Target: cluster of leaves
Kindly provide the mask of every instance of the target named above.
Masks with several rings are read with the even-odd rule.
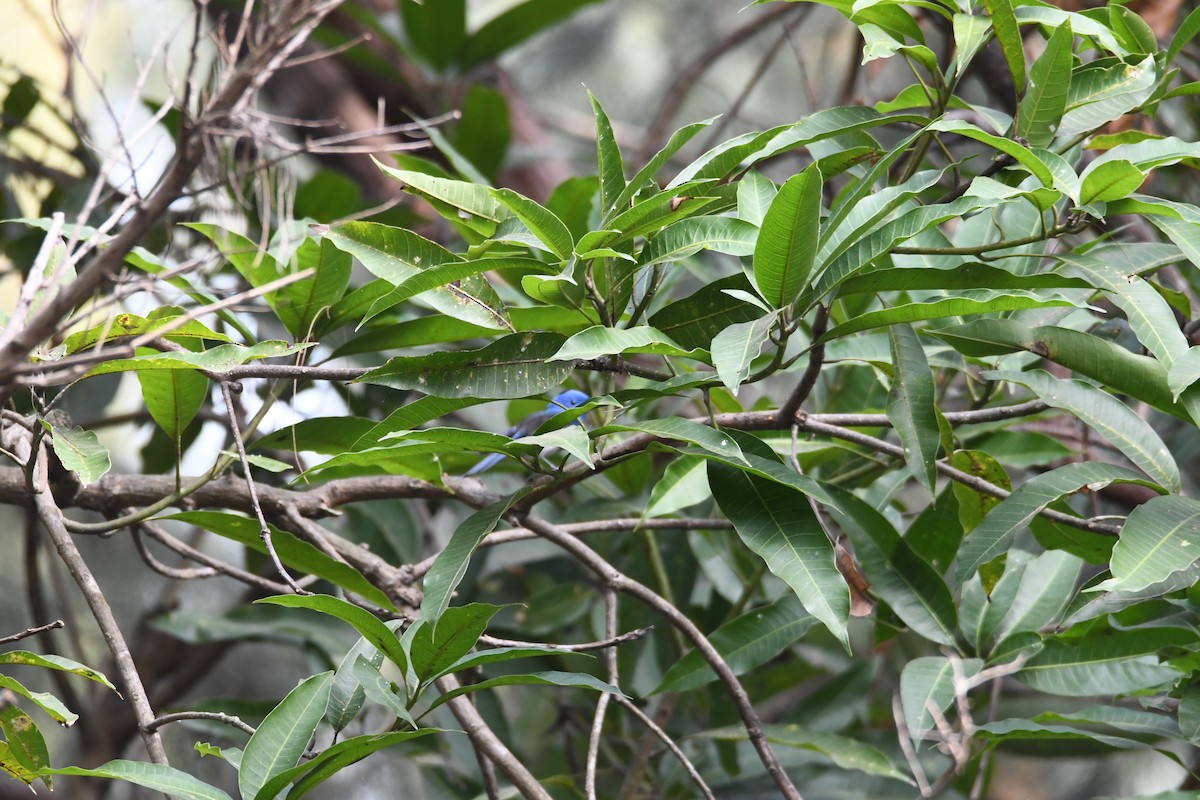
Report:
[[[1200,354],[1188,339],[1200,285],[1200,207],[1140,191],[1152,175],[1200,160],[1196,142],[1104,127],[1196,91],[1170,65],[1200,26],[1193,14],[1164,52],[1140,18],[1119,5],[1075,14],[1048,5],[990,0],[985,11],[944,1],[920,4],[953,30],[953,56],[943,68],[906,5],[833,3],[863,32],[866,59],[904,58],[920,81],[884,104],[823,110],[794,123],[738,136],[676,166],[704,122],[684,126],[630,178],[606,113],[593,97],[599,174],[567,180],[544,204],[489,183],[452,141],[436,140],[452,170],[409,154],[379,167],[444,218],[447,245],[374,220],[312,227],[297,248],[281,239],[264,252],[250,238],[206,224],[194,224],[263,300],[291,341],[259,339],[230,311],[209,328],[178,307],[108,321],[63,343],[58,366],[107,344],[178,345],[106,360],[87,376],[135,371],[151,416],[181,452],[215,381],[274,375],[261,359],[296,354],[316,378],[326,361],[368,359],[345,392],[352,404],[389,397],[390,415],[317,417],[255,439],[252,450],[315,454],[297,486],[361,476],[402,475],[445,508],[477,507],[424,569],[419,617],[402,627],[333,596],[284,596],[269,601],[348,622],[360,636],[334,669],[305,680],[268,714],[244,748],[205,748],[236,766],[243,798],[299,797],[340,769],[386,746],[440,740],[424,716],[464,692],[520,683],[584,688],[614,696],[685,697],[670,724],[706,782],[725,787],[761,785],[764,773],[737,764],[746,742],[712,658],[663,629],[619,649],[620,682],[546,644],[475,648],[503,602],[529,606],[500,624],[519,635],[601,639],[614,633],[590,616],[591,597],[573,557],[532,550],[521,574],[480,567],[480,548],[503,518],[531,526],[534,509],[556,525],[632,521],[596,547],[600,557],[695,620],[732,674],[755,676],[749,697],[760,702],[811,678],[821,684],[764,729],[774,745],[822,756],[788,759],[790,775],[818,789],[857,769],[863,795],[883,797],[929,788],[922,764],[945,770],[938,791],[973,782],[990,750],[1018,739],[1128,749],[1200,741],[1195,582],[1200,575],[1200,503],[1188,497],[1177,460],[1194,448],[1200,413]],[[394,593],[288,531],[269,530],[281,562],[386,611],[405,612]],[[570,383],[594,399],[520,440],[438,420],[498,400],[518,418]],[[1019,89],[1012,114],[968,102],[958,90],[975,57],[995,39]],[[242,609],[223,620],[168,618],[162,625],[182,638],[285,635],[277,618]],[[219,791],[170,768],[116,762],[87,774],[131,780],[185,797],[221,797]],[[503,453],[532,483],[498,497],[459,477],[481,452]],[[404,564],[422,562],[421,539],[358,516],[351,534]],[[220,509],[172,517],[267,552],[255,522]],[[387,733],[357,735],[300,760],[322,721],[336,732],[364,723],[363,708],[388,715]],[[497,675],[453,689],[454,674],[530,657],[557,669]],[[522,755],[544,775],[570,773],[571,755],[530,745]],[[687,794],[689,774],[664,760],[653,775],[662,796]],[[82,468],[72,438],[56,430],[55,451],[89,483],[108,467]],[[1113,483],[1146,488],[1133,510],[1103,504]],[[1088,433],[1071,446],[1044,432],[1053,423],[1061,433],[1089,429],[1107,442],[1102,462]],[[948,762],[922,750],[905,763],[902,746],[928,739],[947,745]],[[1132,241],[1116,219],[1148,224],[1164,241]],[[991,682],[1039,693],[1036,716]],[[767,175],[801,151],[806,166],[779,184]],[[1027,66],[1021,38],[1036,31],[1046,40],[1043,54]],[[851,621],[852,589],[874,611],[872,624]],[[891,686],[898,686],[897,730],[879,736],[879,719],[890,719]],[[129,263],[154,273],[170,267],[141,251]],[[199,306],[212,302],[205,289],[172,279]],[[621,624],[645,625],[646,611],[622,605]],[[375,279],[350,287],[355,262]],[[442,50],[422,54],[439,68],[452,63]],[[467,61],[480,34],[453,51]],[[261,455],[244,466],[288,467]],[[208,481],[236,460],[223,454]],[[658,537],[676,518],[682,534]]]

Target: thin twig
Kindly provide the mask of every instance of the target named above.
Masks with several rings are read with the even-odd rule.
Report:
[[[39,626],[28,628],[18,633],[2,637],[0,637],[0,644],[6,644],[18,641],[31,636],[38,635],[51,630],[65,627],[65,623],[61,620],[55,620],[55,621]]]
[[[255,733],[256,729],[245,722],[235,715],[229,715],[222,712],[190,711],[183,711],[160,716],[141,726],[143,732],[153,732],[166,725],[175,722],[194,719],[199,720],[209,720],[219,722],[236,728],[250,735]]]
[[[705,800],[715,800],[715,797],[696,768],[670,736],[665,731],[643,712],[630,699],[616,695],[613,700],[626,709],[641,721],[654,735],[658,737],[679,761],[698,788]]]
[[[236,417],[235,404],[230,382],[221,382],[221,387],[237,452],[243,468],[252,509],[260,527],[260,538],[277,571],[295,594],[311,594],[298,585],[283,565],[275,549],[272,539],[272,535],[258,499],[256,486],[246,453],[239,425]]]

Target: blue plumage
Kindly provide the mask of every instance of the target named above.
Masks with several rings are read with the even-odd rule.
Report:
[[[517,425],[509,429],[505,434],[515,439],[533,434],[544,424],[557,416],[565,410],[577,407],[591,399],[582,391],[571,389],[558,394],[543,410],[532,414]],[[493,453],[486,456],[467,472],[466,475],[473,475],[481,473],[501,462],[506,456],[501,453]],[[572,424],[579,425],[579,421],[575,420]]]

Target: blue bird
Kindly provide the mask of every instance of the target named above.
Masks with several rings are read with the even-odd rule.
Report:
[[[558,394],[543,410],[532,414],[517,425],[506,431],[506,435],[515,439],[533,434],[544,424],[557,416],[565,410],[578,407],[590,399],[588,395],[582,391],[571,389]],[[467,472],[466,475],[473,475],[484,472],[502,461],[506,456],[501,453],[493,453],[486,456]],[[572,424],[580,425],[578,418]]]

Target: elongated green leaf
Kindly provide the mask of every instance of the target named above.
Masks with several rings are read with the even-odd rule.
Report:
[[[1010,72],[1015,90],[1019,93],[1026,82],[1026,69],[1024,53],[1024,46],[1011,0],[983,0],[986,9]]]
[[[795,595],[787,595],[766,606],[743,614],[726,623],[709,635],[709,639],[735,674],[740,675],[767,662],[804,634],[817,621],[804,608]],[[688,691],[715,680],[716,676],[699,652],[694,651],[687,654],[668,669],[659,685],[652,693]]]
[[[893,325],[889,330],[894,370],[887,406],[887,414],[901,441],[907,466],[912,475],[933,494],[936,477],[936,458],[940,443],[940,431],[934,399],[933,376],[920,341],[910,325]]]
[[[1167,374],[1167,382],[1175,400],[1190,389],[1200,378],[1200,348],[1192,347],[1173,359]]]
[[[996,294],[992,298],[984,299],[954,297],[917,303],[908,303],[877,311],[868,312],[851,319],[828,332],[823,339],[827,341],[874,328],[916,321],[1031,308],[1062,307],[1076,305],[1072,301],[1062,298],[1044,298],[1024,293]]]
[[[678,261],[705,249],[737,256],[751,255],[759,238],[759,229],[750,223],[731,217],[703,216],[681,220],[667,227],[647,242],[641,254],[639,265],[645,267],[660,263]]]
[[[698,350],[686,350],[664,333],[650,326],[641,326],[630,328],[614,328],[602,326],[593,326],[570,337],[548,361],[564,361],[585,360],[625,353],[637,353],[677,357],[704,358],[705,352]]]
[[[983,319],[969,322],[963,325],[944,327],[930,333],[945,341],[961,353],[971,357],[985,357],[1024,350],[1055,362],[1091,379],[1103,382],[1119,393],[1130,395],[1160,410],[1190,420],[1187,410],[1174,402],[1162,364],[1154,359],[1137,355],[1109,340],[1079,331],[1056,327],[1030,327],[1014,320],[1002,319]]]
[[[1059,134],[1067,138],[1095,129],[1137,108],[1151,97],[1157,76],[1154,56],[1148,55],[1136,63],[1128,64],[1119,61],[1113,65],[1087,68],[1077,71],[1073,76],[1068,95],[1068,107],[1060,123]]]
[[[294,782],[296,786],[286,795],[291,800],[297,800],[338,772],[380,750],[407,742],[424,736],[446,732],[436,728],[424,728],[410,731],[396,731],[380,734],[359,736],[341,741],[323,750],[310,760],[306,760],[276,776],[263,787],[260,797],[275,797],[289,784]]]
[[[1097,202],[1108,202],[1126,197],[1138,189],[1145,180],[1146,174],[1130,162],[1122,159],[1115,159],[1106,161],[1085,171],[1081,177],[1080,204],[1085,205]]]
[[[574,673],[554,671],[509,675],[485,680],[472,684],[459,687],[438,697],[430,706],[426,713],[455,698],[470,693],[500,686],[523,685],[558,686],[563,687],[581,688],[625,696],[618,688],[602,681],[587,673]]]
[[[339,598],[328,595],[279,595],[256,600],[255,603],[264,603],[292,608],[305,608],[327,614],[350,624],[362,636],[395,664],[403,669],[408,662],[407,658],[395,633],[381,620],[362,608]]]
[[[563,222],[549,210],[532,200],[509,189],[491,189],[492,196],[516,215],[546,247],[552,254],[564,260],[569,258],[574,248],[574,240],[569,230]]]
[[[366,696],[361,684],[353,673],[354,664],[359,657],[364,658],[377,669],[382,665],[384,658],[383,653],[363,637],[348,651],[336,670],[324,719],[339,733],[346,728],[357,715],[365,702]]]
[[[453,180],[410,170],[395,169],[377,162],[382,171],[402,182],[406,190],[425,198],[444,216],[454,222],[461,222],[487,237],[495,232],[496,224],[512,216],[511,212],[492,195],[488,187],[470,182]],[[376,223],[349,223],[349,225],[371,225]],[[344,231],[348,225],[344,225],[335,230]]]
[[[424,596],[421,606],[423,618],[435,634],[439,620],[447,609],[454,590],[465,574],[472,554],[486,535],[493,530],[519,495],[513,495],[475,512],[458,527],[443,550],[438,555],[424,578]]]
[[[1136,465],[1163,487],[1176,492],[1180,491],[1180,477],[1178,468],[1170,451],[1150,425],[1127,406],[1103,391],[1083,382],[1057,379],[1039,369],[1026,372],[993,371],[985,374],[991,379],[1005,380],[1025,385],[1047,404],[1071,413],[1102,435]]]
[[[308,348],[312,344],[289,344],[279,340],[270,340],[257,343],[250,347],[232,344],[224,344],[201,352],[177,351],[151,354],[124,359],[116,359],[99,364],[87,373],[87,377],[126,371],[157,370],[202,370],[210,372],[223,373],[250,361],[288,356]]]
[[[708,127],[717,117],[686,125],[674,132],[663,147],[637,172],[617,198],[613,205],[615,211],[619,213],[630,203],[636,193],[652,180],[667,162],[698,133]],[[623,230],[622,226],[615,226]],[[682,193],[677,190],[676,194]]]
[[[207,399],[209,388],[208,378],[199,372],[187,370],[138,370],[137,375],[146,408],[159,426],[170,439],[177,440],[195,417]]]
[[[931,124],[927,130],[939,132],[955,133],[988,145],[1010,156],[1019,164],[1024,167],[1040,181],[1043,187],[1053,187],[1053,176],[1046,164],[1028,148],[1012,140],[985,131],[977,126],[962,120],[952,119],[942,119]],[[994,2],[1007,4],[1008,0],[994,0]],[[1023,75],[1017,86],[1025,85]],[[1024,69],[1022,60],[1021,69]]]
[[[59,700],[50,693],[31,691],[18,681],[4,674],[0,674],[0,689],[9,691],[31,701],[56,721],[65,726],[73,725],[79,716],[72,712]]]
[[[407,707],[405,699],[398,695],[392,683],[380,673],[379,668],[360,655],[355,661],[351,669],[355,678],[359,683],[368,699],[392,712],[398,720],[402,721],[416,729],[417,724]],[[407,685],[402,681],[401,686]]]
[[[786,308],[797,298],[806,285],[812,270],[817,249],[820,224],[822,177],[817,165],[813,164],[784,183],[767,210],[754,251],[754,279],[763,297],[775,308]]]
[[[739,274],[713,282],[689,296],[669,304],[651,316],[649,323],[685,348],[708,348],[716,336],[731,325],[755,320],[762,317],[763,311],[756,305],[728,294],[725,290],[730,289],[751,292],[752,288],[744,275]]]
[[[560,647],[548,646],[532,646],[492,648],[468,653],[431,676],[428,683],[447,675],[470,669],[475,669],[487,664],[502,662],[524,658],[551,655],[561,656],[565,653]],[[573,655],[587,655],[580,653],[569,653]],[[452,612],[454,608],[447,611]]]
[[[1155,497],[1134,509],[1123,526],[1119,540],[1114,546],[1111,561],[1112,578],[1094,587],[1094,591],[1138,591],[1169,580],[1174,574],[1186,571],[1200,558],[1200,503],[1184,496]]]
[[[828,509],[843,531],[849,536],[873,592],[889,605],[898,617],[913,630],[932,641],[953,647],[956,640],[957,615],[953,597],[938,571],[918,556],[882,514],[852,494],[841,490],[833,490],[840,503]]]
[[[173,767],[148,762],[121,760],[114,760],[93,769],[74,767],[42,770],[39,774],[96,777],[127,782],[185,800],[230,800],[230,796],[225,792]]]
[[[836,568],[833,547],[814,510],[808,497],[793,489],[746,472],[717,463],[709,463],[709,486],[723,513],[730,519],[742,540],[766,562],[768,569],[788,584],[809,612],[818,619],[849,649],[846,626],[849,613],[849,589]]]
[[[1062,551],[1050,551],[1028,561],[1021,576],[1020,584],[1011,603],[995,631],[996,639],[1001,640],[1020,632],[1037,632],[1058,622],[1063,612],[1073,597],[1083,562],[1077,557]]]
[[[705,463],[702,459],[686,458],[673,459],[660,478],[651,489],[650,500],[643,514],[643,519],[665,516],[711,498],[708,488]]]
[[[425,684],[465,657],[476,644],[494,615],[500,610],[500,606],[478,603],[472,603],[460,607],[448,608],[435,620],[422,619],[420,627],[408,640],[411,667],[420,681]]]
[[[738,182],[737,195],[737,214],[738,218],[761,227],[769,206],[779,192],[779,187],[772,181],[756,171],[750,171]]]
[[[285,288],[287,298],[297,312],[297,330],[292,332],[296,337],[307,338],[312,334],[316,321],[323,316],[328,315],[329,311],[345,294],[352,271],[352,259],[350,254],[340,249],[331,240],[323,239],[319,244],[311,239],[305,239],[296,252],[297,270],[313,269],[314,277]]]
[[[601,216],[607,219],[616,207],[616,200],[623,195],[626,185],[622,157],[609,119],[596,97],[589,90],[588,95],[592,107],[596,128],[598,163],[598,172],[600,183]]]
[[[111,469],[111,461],[108,450],[99,440],[95,431],[86,431],[78,426],[67,428],[52,426],[43,420],[43,425],[52,432],[52,446],[56,455],[64,467],[78,475],[80,482],[85,486],[96,482]]]
[[[1008,289],[1027,290],[1065,288],[1086,288],[1091,285],[1081,279],[1050,272],[1028,275],[1018,275],[1004,269],[980,263],[966,263],[947,269],[916,267],[906,268],[888,267],[861,272],[841,284],[839,295],[893,291],[944,289],[986,289],[1001,290]]]
[[[50,757],[44,738],[32,718],[13,704],[0,709],[0,730],[8,747],[8,752],[24,769],[33,774],[50,766]]]
[[[770,333],[776,322],[777,314],[771,313],[751,322],[736,323],[723,330],[714,337],[712,343],[712,361],[723,384],[736,396],[739,388],[749,375],[752,361],[759,356],[769,341]]]
[[[746,458],[733,435],[696,422],[677,417],[670,417],[660,420],[647,420],[606,426],[595,431],[597,435],[613,431],[636,431],[649,434],[664,440],[685,442],[696,445],[705,451],[741,465],[747,464]]]
[[[544,29],[552,26],[571,15],[581,8],[599,0],[526,0],[507,9],[484,24],[467,39],[461,50],[459,62],[464,71],[483,63],[494,59]]]
[[[1074,36],[1069,22],[1056,28],[1046,43],[1046,48],[1030,69],[1028,86],[1018,108],[1016,119],[1018,133],[1034,148],[1046,148],[1054,139],[1060,121],[1066,109],[1068,92],[1070,86]]]
[[[0,654],[0,664],[11,665],[25,665],[61,671],[80,676],[102,685],[114,692],[116,688],[104,674],[78,662],[62,656],[51,654],[37,654],[22,650],[12,650]]]
[[[273,546],[283,563],[306,574],[312,574],[359,595],[385,608],[393,608],[391,600],[354,568],[342,561],[335,560],[312,545],[299,539],[292,533],[270,526]],[[261,539],[258,521],[246,517],[213,511],[191,511],[165,516],[159,519],[172,519],[195,525],[241,544],[259,553],[266,554],[266,548]]]
[[[1178,678],[1180,672],[1159,663],[1157,653],[1171,646],[1186,646],[1196,643],[1196,633],[1179,628],[1145,628],[1125,631],[1098,629],[1079,639],[1050,639],[1042,651],[1032,658],[1017,676],[1019,680],[1036,689],[1052,694],[1071,696],[1111,695],[1159,687]]]
[[[173,322],[178,313],[177,308],[175,314],[152,315],[148,319],[129,313],[121,313],[102,323],[86,330],[73,333],[64,340],[65,354],[69,355],[89,349],[103,342],[109,342],[123,338],[145,334],[161,328]],[[187,341],[191,340],[206,341],[233,342],[228,336],[211,331],[208,327],[197,321],[193,320],[183,325],[172,329],[165,337],[173,341]]]
[[[768,741],[774,744],[816,752],[830,759],[832,763],[841,768],[894,779],[915,785],[913,780],[896,766],[887,755],[875,747],[850,737],[809,728],[794,724],[772,724],[763,726]],[[744,741],[749,737],[743,728],[731,726],[702,732],[697,736],[730,741]]]
[[[355,222],[344,224],[327,232],[324,237],[340,249],[354,256],[373,274],[397,287],[416,277],[420,272],[447,263],[465,260],[432,242],[406,230],[377,223]],[[422,300],[444,314],[489,329],[512,329],[507,313],[494,290],[481,276],[464,277],[457,285],[433,289],[422,296]],[[371,298],[362,309],[361,314],[368,314],[386,292]],[[485,187],[477,187],[491,204],[503,208],[487,194]]]
[[[956,696],[954,682],[955,676],[954,667],[947,657],[918,657],[905,664],[900,677],[900,697],[906,723],[912,735],[917,736],[934,727],[934,719],[930,706],[944,713]],[[972,677],[982,669],[984,663],[978,659],[961,659],[959,662],[963,679]]]
[[[479,350],[435,352],[424,356],[402,356],[391,359],[382,366],[360,377],[358,381],[383,385],[398,389],[415,389],[431,395],[452,398],[467,396],[491,399],[509,399],[543,393],[562,383],[572,370],[571,362],[547,362],[559,350],[565,340],[561,335],[549,333],[523,333],[506,336]]]
[[[1067,465],[1031,478],[996,505],[970,534],[959,551],[958,580],[962,583],[976,570],[1008,551],[1017,532],[1025,528],[1040,511],[1060,498],[1085,488],[1097,490],[1114,482],[1146,484],[1141,477],[1127,469],[1098,462],[1080,462]]]
[[[255,800],[268,800],[272,796],[260,792],[268,781],[283,771],[295,766],[305,751],[312,736],[324,714],[333,679],[333,672],[324,672],[304,680],[268,714],[244,748],[239,773],[238,787],[242,797]]]

